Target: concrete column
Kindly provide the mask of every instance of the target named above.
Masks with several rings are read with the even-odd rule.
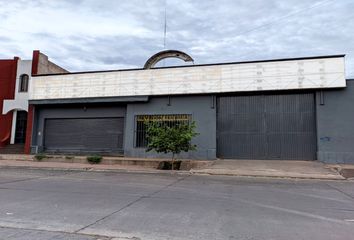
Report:
[[[17,115],[17,110],[13,110],[12,125],[11,129],[11,133],[10,144],[14,144],[15,142],[16,125]]]

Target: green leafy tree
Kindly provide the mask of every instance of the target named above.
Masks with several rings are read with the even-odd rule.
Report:
[[[191,144],[192,138],[199,134],[195,132],[196,126],[194,120],[191,124],[185,123],[180,123],[173,126],[169,126],[161,122],[155,121],[151,121],[149,122],[145,122],[147,129],[146,134],[148,146],[147,144],[146,152],[154,150],[159,153],[172,153],[172,171],[176,156],[183,151],[186,152],[193,150],[196,150],[197,145]]]

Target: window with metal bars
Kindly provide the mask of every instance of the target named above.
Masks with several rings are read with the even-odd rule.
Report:
[[[168,115],[139,115],[135,116],[135,147],[140,147],[142,148],[147,147],[148,143],[147,141],[146,134],[147,127],[146,123],[156,121],[163,125],[171,127],[175,126],[178,124],[190,124],[192,120],[192,115],[188,114],[170,114]]]

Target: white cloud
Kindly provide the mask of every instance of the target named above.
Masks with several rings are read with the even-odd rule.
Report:
[[[186,51],[194,57],[197,63],[205,63],[306,56],[347,53],[347,77],[354,77],[354,36],[352,29],[354,29],[354,1],[350,0],[335,1],[325,0],[310,1],[306,0],[275,0],[271,1],[259,0],[250,1],[246,0],[195,1],[189,0],[167,0],[168,20],[167,48]],[[0,58],[10,58],[16,55],[29,59],[33,49],[39,49],[45,53],[53,60],[72,71],[112,69],[112,68],[141,67],[150,56],[163,48],[164,0],[127,0],[123,1],[109,0],[53,0],[49,1],[45,0],[0,0]]]

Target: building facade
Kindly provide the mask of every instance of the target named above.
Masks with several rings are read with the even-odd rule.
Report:
[[[353,102],[354,81],[345,79],[344,55],[329,56],[217,64],[195,65],[186,66],[56,74],[41,74],[32,77],[29,100],[33,123],[31,147],[27,152],[66,153],[86,154],[95,153],[121,155],[129,157],[166,157],[165,155],[145,151],[146,143],[145,128],[143,122],[150,119],[168,124],[195,121],[199,135],[192,140],[198,150],[180,154],[182,158],[199,159],[247,159],[318,160],[326,162],[354,163],[354,112],[350,106]],[[155,55],[160,60],[162,56]]]
[[[14,151],[20,153],[24,151],[25,144],[30,147],[30,134],[27,138],[28,133],[27,129],[32,129],[31,123],[27,122],[28,116],[29,105],[28,103],[29,95],[28,91],[31,84],[31,76],[36,74],[57,73],[63,73],[67,71],[60,67],[49,61],[47,56],[37,51],[33,51],[33,60],[22,60],[18,57],[8,60],[0,60],[0,82],[1,86],[0,91],[0,108],[1,112],[0,117],[0,153],[10,153]]]

